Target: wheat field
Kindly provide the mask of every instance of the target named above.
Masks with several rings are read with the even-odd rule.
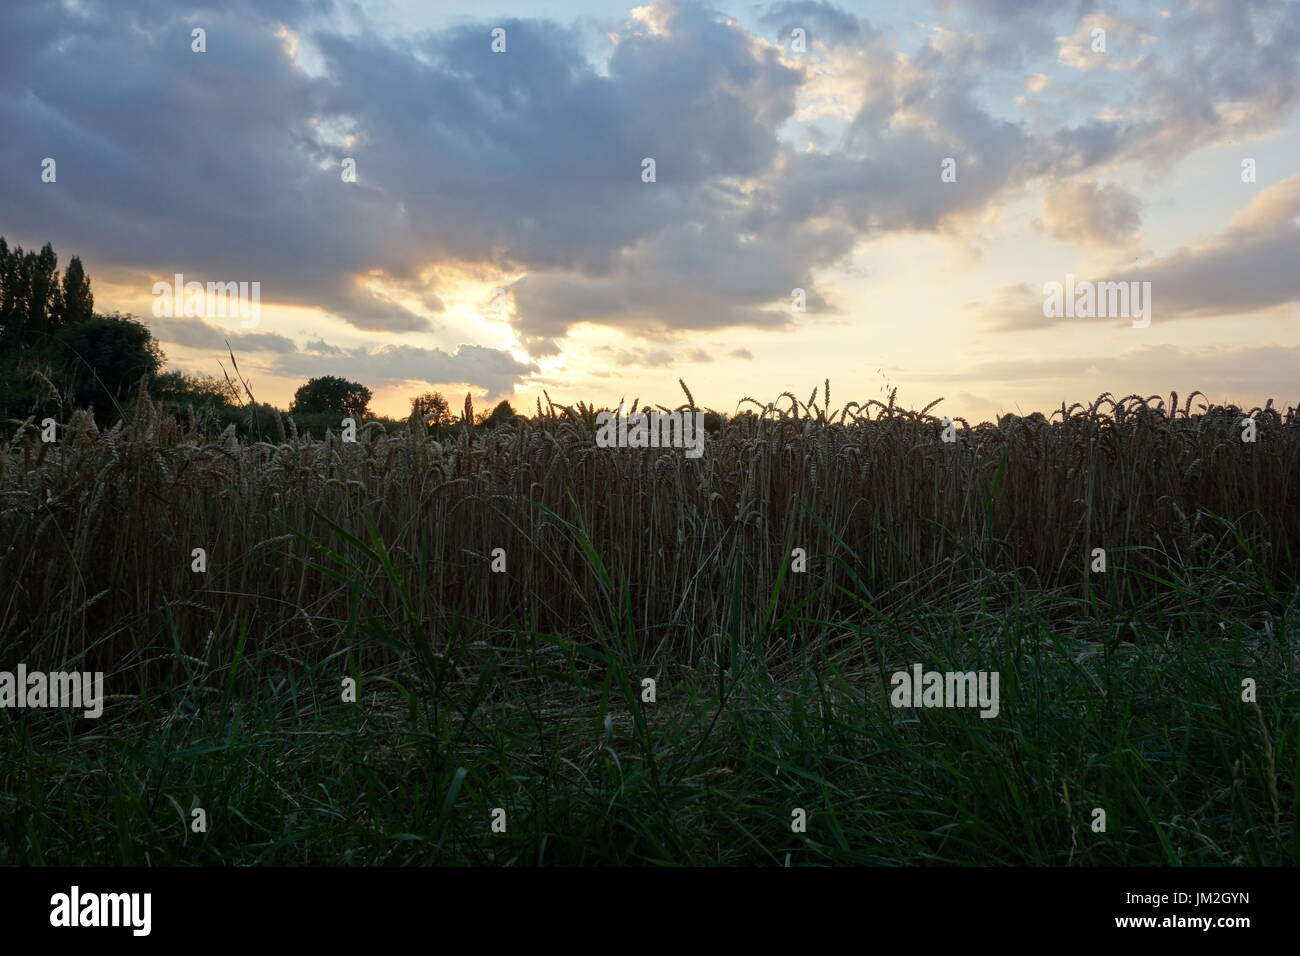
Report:
[[[1300,529],[1300,428],[1295,409],[1240,408],[1132,395],[994,423],[953,422],[947,443],[935,402],[918,412],[877,400],[831,408],[828,382],[804,402],[788,393],[769,405],[745,398],[732,416],[712,415],[704,457],[692,461],[674,449],[597,448],[593,440],[595,408],[539,404],[536,416],[490,430],[460,427],[438,439],[415,420],[397,429],[364,423],[353,442],[299,438],[249,443],[228,432],[212,439],[140,399],[117,427],[100,431],[85,414],[72,418],[54,443],[43,442],[35,421],[18,428],[0,456],[0,579],[5,582],[0,631],[31,662],[145,670],[161,650],[196,654],[211,639],[245,627],[255,645],[298,654],[305,645],[340,646],[357,614],[372,614],[389,626],[436,635],[463,625],[488,636],[521,627],[560,631],[581,640],[606,627],[628,632],[642,661],[690,660],[717,654],[730,620],[777,622],[796,641],[806,620],[827,622],[921,598],[952,606],[1005,599],[1019,588],[1062,597],[1065,628],[1074,607],[1100,593],[1134,610],[1161,603],[1170,581],[1219,590],[1224,611],[1234,609],[1221,569],[1231,566],[1269,587],[1294,579]],[[1106,573],[1090,569],[1095,548],[1106,550]],[[792,571],[794,548],[806,553],[806,573]],[[1256,441],[1242,441],[1244,417],[1255,420]],[[206,571],[191,570],[199,547],[206,555]],[[492,571],[494,549],[503,549],[504,570]]]

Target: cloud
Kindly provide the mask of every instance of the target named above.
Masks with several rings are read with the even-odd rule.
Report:
[[[474,345],[462,345],[454,352],[403,345],[391,345],[370,349],[360,347],[341,349],[332,348],[297,351],[277,356],[268,367],[274,374],[289,377],[334,374],[381,387],[409,382],[424,382],[433,385],[462,384],[481,388],[491,395],[506,394],[537,368],[534,364],[520,362],[506,351]]]
[[[1138,23],[1103,11],[1092,11],[1079,20],[1072,35],[1057,37],[1059,62],[1074,69],[1083,71],[1102,70],[1125,72],[1139,68],[1146,61],[1140,51],[1156,38],[1144,32]]]
[[[1272,309],[1293,316],[1300,316],[1300,271],[1295,265],[1300,259],[1300,173],[1261,190],[1220,232],[1136,266],[1115,269],[1104,275],[1076,277],[1080,280],[1118,282],[1150,282],[1152,324],[1191,319],[1244,315]],[[1090,319],[1080,318],[1051,319],[1044,317],[1042,284],[1021,283],[1001,289],[991,304],[971,303],[965,307],[999,330],[1045,329],[1057,322],[1117,321],[1113,318]],[[1051,276],[1043,281],[1063,282],[1064,276]]]
[[[624,22],[602,71],[584,57],[580,36],[554,24],[505,19],[508,53],[492,54],[480,24],[390,40],[368,29],[336,33],[314,5],[203,4],[184,10],[149,3],[120,19],[93,5],[71,20],[22,3],[23,76],[0,87],[0,163],[22,170],[49,152],[62,160],[57,186],[21,175],[0,200],[0,215],[20,233],[77,237],[80,253],[125,269],[202,274],[226,281],[261,281],[263,304],[315,305],[368,332],[429,332],[443,307],[435,264],[458,262],[525,277],[515,287],[515,332],[534,355],[554,354],[572,325],[587,320],[644,336],[667,330],[788,327],[791,289],[806,289],[810,312],[835,310],[817,286],[817,272],[845,261],[862,239],[888,231],[933,230],[952,217],[977,212],[1023,179],[1016,160],[1030,144],[1024,131],[977,108],[966,89],[901,56],[869,25],[827,3],[785,4],[768,11],[770,23],[801,17],[852,48],[843,78],[866,93],[845,142],[826,156],[797,153],[778,134],[794,114],[809,75],[732,21],[696,4],[663,2]],[[947,155],[971,173],[940,191],[937,162]],[[188,28],[200,19],[207,25],[209,53],[191,53]],[[641,160],[651,155],[657,162],[657,182],[641,182]],[[357,183],[342,182],[339,167],[347,156],[356,159]],[[320,68],[305,71],[293,45],[311,48]]]
[[[283,353],[295,351],[297,347],[293,341],[276,333],[230,331],[195,317],[183,318],[146,316],[142,319],[149,327],[156,338],[163,343],[174,343],[185,347],[215,349],[225,354],[228,342],[230,347],[239,351],[264,351]]]
[[[117,267],[262,283],[263,302],[313,305],[339,314],[363,328],[426,329],[428,320],[397,305],[358,292],[354,279],[377,266],[398,274],[416,266],[398,236],[396,210],[371,191],[345,189],[337,170],[321,170],[313,120],[322,105],[321,83],[303,74],[287,56],[275,34],[280,17],[304,16],[309,6],[291,3],[166,5],[35,4],[18,0],[16,17],[36,47],[23,53],[23,73],[0,72],[0,165],[5,171],[6,188],[0,195],[0,219],[16,232],[48,236],[66,247],[73,237],[82,254]],[[58,162],[58,180],[51,185],[28,173],[46,155]],[[200,21],[208,33],[208,53],[191,52],[190,28]]]
[[[1090,181],[1078,181],[1056,185],[1048,193],[1043,204],[1043,226],[1055,238],[1078,243],[1090,248],[1100,248],[1129,245],[1137,240],[1141,224],[1140,203],[1136,196],[1118,185],[1100,185]]]
[[[341,355],[345,354],[341,348],[329,344],[320,339],[307,342],[303,347],[304,352],[326,355]]]
[[[794,28],[800,28],[805,30],[809,44],[818,43],[830,46],[849,43],[860,38],[864,31],[864,24],[855,16],[823,0],[796,0],[796,2],[783,2],[770,5],[758,21],[764,25],[775,28],[776,42],[783,44],[787,43]]]
[[[247,353],[271,353],[265,368],[277,376],[302,377],[336,374],[380,387],[418,380],[437,385],[463,384],[481,388],[494,396],[507,393],[538,369],[534,364],[520,362],[504,350],[462,344],[455,352],[402,345],[394,346],[341,348],[316,338],[299,347],[290,339],[275,333],[228,331],[197,318],[144,318],[158,340],[196,349],[213,349],[224,355],[228,346],[240,355]]]
[[[810,236],[788,246],[773,234],[746,248],[737,183],[770,172],[783,153],[776,131],[794,111],[801,75],[733,22],[695,5],[665,3],[626,21],[602,73],[584,58],[578,36],[554,24],[505,19],[509,52],[492,54],[480,24],[389,40],[366,29],[341,35],[290,4],[259,13],[255,6],[204,4],[182,10],[156,4],[119,19],[94,6],[69,26],[34,5],[22,5],[24,34],[39,50],[25,54],[25,79],[0,88],[0,162],[19,171],[51,153],[62,162],[57,185],[24,175],[0,199],[0,216],[19,233],[76,235],[81,253],[126,269],[209,274],[224,280],[261,281],[264,304],[314,305],[370,332],[429,332],[442,299],[423,277],[430,263],[463,261],[530,275],[517,317],[519,334],[540,355],[570,328],[569,306],[609,300],[610,312],[590,317],[613,326],[683,328],[782,323],[761,308],[797,284],[813,289],[811,269],[846,251],[848,236]],[[303,71],[285,40],[282,16],[321,59],[318,75]],[[717,249],[693,244],[715,262],[687,262],[671,246],[694,229],[718,241]],[[683,286],[699,275],[717,275],[715,287],[665,301],[650,290]],[[208,53],[191,52],[188,29],[201,19],[208,32]],[[641,162],[648,155],[658,162],[657,183],[641,182]],[[357,183],[342,182],[341,162],[356,159]],[[525,294],[540,288],[554,293],[546,302]]]
[[[1193,318],[1244,314],[1300,304],[1300,173],[1261,190],[1243,211],[1234,216],[1224,231],[1136,268],[1121,271],[1114,277],[1121,281],[1151,281],[1156,321],[1166,318]]]
[[[1017,31],[997,33],[951,29],[936,25],[931,27],[926,44],[916,56],[916,61],[922,68],[965,73],[984,71],[1018,69],[1023,55]]]
[[[1236,142],[1271,131],[1287,118],[1300,100],[1300,4],[1271,0],[1247,4],[1193,3],[1172,11],[1157,26],[1098,12],[1081,19],[1067,58],[1076,68],[1124,71],[1129,85],[1123,97],[1113,96],[1093,119],[1055,134],[1060,153],[1056,169],[1079,172],[1101,164],[1139,163],[1164,170],[1200,148]],[[1097,26],[1107,29],[1107,53],[1078,48],[1084,30]],[[1098,83],[1088,89],[1094,98]]]
[[[1119,163],[1171,164],[1198,148],[1269,131],[1297,104],[1300,3],[1190,4],[1161,19],[1094,12],[1087,3],[943,0],[936,9],[945,18],[910,56],[890,34],[824,0],[772,4],[759,14],[764,29],[809,24],[810,53],[799,59],[704,5],[663,0],[617,23],[608,57],[592,58],[582,30],[530,19],[503,19],[508,51],[492,53],[485,22],[461,22],[449,29],[384,36],[361,8],[322,0],[107,4],[8,0],[0,43],[0,220],[13,236],[46,238],[84,257],[92,269],[261,282],[263,305],[314,306],[375,335],[436,334],[456,272],[513,276],[513,330],[533,358],[557,353],[574,325],[588,321],[640,336],[719,328],[791,329],[790,290],[806,289],[810,314],[838,309],[817,280],[875,238],[909,232],[961,232],[1034,183],[1095,183]],[[1081,38],[1092,24],[1106,24],[1111,69],[1098,85],[1096,114],[1066,122],[1025,122],[990,104],[987,76],[1040,87],[1024,60],[1058,54],[1053,37]],[[1094,247],[1119,242],[1135,227],[1132,197],[1108,185],[1049,201],[1044,223],[1057,234]],[[1191,250],[1217,269],[1250,268],[1226,251]],[[1287,300],[1285,276],[1243,300]],[[208,53],[191,53],[189,30],[200,22],[208,32]],[[58,159],[58,183],[40,183],[39,162],[46,155]],[[956,159],[957,182],[940,182],[940,162]],[[1257,250],[1265,255],[1290,249],[1284,234]],[[656,159],[657,182],[641,181],[643,158]],[[344,158],[356,160],[355,184],[339,175]],[[808,127],[808,111],[829,120],[824,130]],[[1050,107],[1058,84],[1038,91]]]
[[[648,349],[643,348],[623,349],[604,346],[596,350],[597,354],[606,355],[621,367],[647,367],[651,368],[671,366],[674,362],[672,354],[665,349],[660,348]]]

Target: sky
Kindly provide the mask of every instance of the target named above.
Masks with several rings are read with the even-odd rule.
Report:
[[[412,395],[436,388],[458,409],[468,392],[480,408],[504,398],[527,411],[544,392],[557,402],[680,404],[682,378],[699,404],[730,413],[745,396],[765,402],[830,383],[832,405],[879,398],[896,387],[902,404],[977,421],[1114,396],[1203,392],[1213,401],[1287,406],[1300,400],[1300,4],[1254,0],[1186,0],[1135,4],[1014,0],[630,4],[604,0],[442,2],[298,0],[3,0],[0,16],[0,235],[30,248],[51,241],[62,262],[79,255],[92,278],[97,310],[133,313],[152,327],[174,369],[220,376],[228,342],[258,399],[286,407],[298,385],[314,375],[340,375],[371,387],[375,413],[405,416]],[[257,327],[217,314],[157,316],[156,282],[258,282]],[[1068,282],[1127,282],[1150,291],[1149,323],[1121,314],[1047,315],[1047,288]]]

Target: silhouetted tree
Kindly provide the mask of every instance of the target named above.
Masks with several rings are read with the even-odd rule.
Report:
[[[368,405],[372,397],[371,391],[363,385],[335,376],[314,377],[298,388],[290,407],[292,413],[331,413],[346,417],[360,418],[369,414]]]
[[[51,333],[61,326],[64,311],[62,290],[58,270],[58,258],[48,241],[32,259],[32,271],[28,312],[29,326],[33,334]]]
[[[14,264],[15,255],[4,238],[0,236],[0,348],[4,348],[6,332],[13,328],[18,309],[16,294],[16,274]]]
[[[86,274],[79,258],[73,257],[66,268],[63,278],[63,325],[70,325],[89,320],[93,314],[93,298],[89,278]]]
[[[37,252],[10,245],[0,236],[0,413],[10,408],[23,413],[59,414],[59,401],[64,408],[90,407],[101,425],[115,422],[119,404],[127,399],[144,378],[151,386],[164,361],[162,350],[146,326],[125,315],[95,315],[90,282],[79,258],[74,257],[60,278],[57,256],[48,242]],[[55,388],[57,395],[39,380],[43,374]]]
[[[29,317],[32,276],[35,254],[25,253],[21,246],[5,247],[3,249],[3,260],[0,265],[0,346],[7,350],[26,347],[31,324]]]
[[[442,394],[435,391],[431,391],[411,398],[412,414],[417,415],[429,425],[451,425],[455,420],[450,411],[449,402]]]
[[[508,423],[516,417],[515,411],[507,400],[502,400],[492,411],[486,418],[484,423],[490,427]]]
[[[49,242],[38,252],[24,251],[21,246],[10,247],[0,236],[0,350],[24,349],[45,344],[58,329],[89,320],[93,315],[93,301],[89,280],[79,259],[72,259],[60,282],[57,256]]]

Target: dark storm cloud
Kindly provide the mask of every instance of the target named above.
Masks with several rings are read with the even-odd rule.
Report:
[[[337,172],[314,169],[310,145],[317,134],[309,122],[325,100],[320,85],[294,68],[274,35],[278,15],[300,15],[306,5],[289,3],[180,7],[170,4],[117,5],[87,3],[82,17],[49,4],[21,6],[18,17],[38,22],[26,28],[30,38],[46,38],[45,46],[28,53],[21,76],[4,73],[0,94],[0,162],[7,188],[0,195],[0,219],[11,229],[116,265],[229,280],[261,281],[269,301],[316,305],[338,312],[362,328],[417,329],[427,326],[425,319],[358,291],[350,276],[377,267],[400,274],[417,265],[393,231],[400,223],[391,203],[370,192],[344,189]],[[57,183],[40,182],[40,161],[48,155],[58,162]],[[207,53],[192,53],[190,31],[197,26],[207,31]]]

